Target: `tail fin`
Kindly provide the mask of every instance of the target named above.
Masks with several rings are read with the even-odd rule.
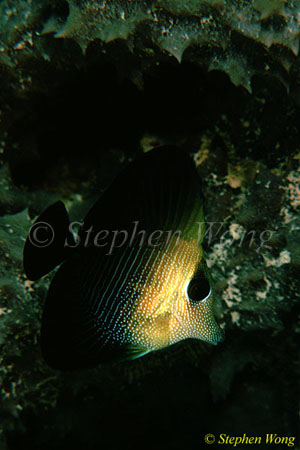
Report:
[[[75,245],[74,239],[69,227],[70,224],[68,214],[62,201],[58,201],[46,209],[36,220],[32,225],[25,243],[23,254],[23,264],[26,275],[31,280],[37,280],[55,268],[59,264],[67,258],[69,248],[65,244],[67,241],[69,246]]]

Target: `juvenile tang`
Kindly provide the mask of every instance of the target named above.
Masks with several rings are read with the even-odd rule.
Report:
[[[88,213],[75,241],[72,234],[67,212],[62,202],[58,202],[46,209],[32,226],[24,248],[24,270],[29,279],[36,280],[61,264],[52,281],[46,298],[41,327],[41,342],[42,354],[51,367],[67,370],[95,366],[105,361],[132,359],[188,338],[195,338],[214,344],[222,340],[222,332],[214,318],[212,287],[201,244],[203,233],[199,233],[199,223],[203,223],[203,203],[200,180],[192,160],[188,155],[176,147],[164,146],[151,151],[129,165],[115,180]],[[38,224],[45,224],[51,227],[53,238],[50,244],[44,247],[35,245],[34,236]]]

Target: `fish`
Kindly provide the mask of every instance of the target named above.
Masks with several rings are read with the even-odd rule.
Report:
[[[178,146],[161,146],[139,156],[121,172],[88,212],[76,236],[62,200],[50,205],[33,223],[24,246],[23,263],[26,276],[33,281],[40,278],[59,266],[50,284],[43,309],[40,338],[42,356],[51,368],[63,370],[72,370],[95,367],[102,363],[128,360],[137,358],[187,339],[198,339],[214,345],[223,340],[223,332],[215,319],[213,285],[202,246],[204,231],[203,195],[201,181],[192,158]]]

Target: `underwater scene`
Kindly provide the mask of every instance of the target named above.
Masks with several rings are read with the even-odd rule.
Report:
[[[300,0],[0,0],[0,450],[95,450],[300,449],[300,215]]]

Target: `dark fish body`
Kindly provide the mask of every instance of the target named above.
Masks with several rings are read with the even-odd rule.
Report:
[[[42,222],[50,223],[55,236],[53,242],[47,248],[38,248],[32,244],[32,239],[27,239],[24,250],[24,266],[27,277],[37,279],[62,262],[51,283],[44,307],[41,331],[41,344],[43,356],[51,367],[63,369],[72,369],[95,366],[104,361],[133,358],[168,346],[187,338],[196,338],[215,344],[222,339],[222,333],[214,318],[212,310],[213,295],[201,245],[201,236],[199,223],[203,222],[203,202],[199,177],[190,157],[175,147],[161,147],[142,156],[121,173],[88,213],[75,244],[69,229],[68,216],[62,203],[58,202],[50,207],[38,218],[33,227]]]

